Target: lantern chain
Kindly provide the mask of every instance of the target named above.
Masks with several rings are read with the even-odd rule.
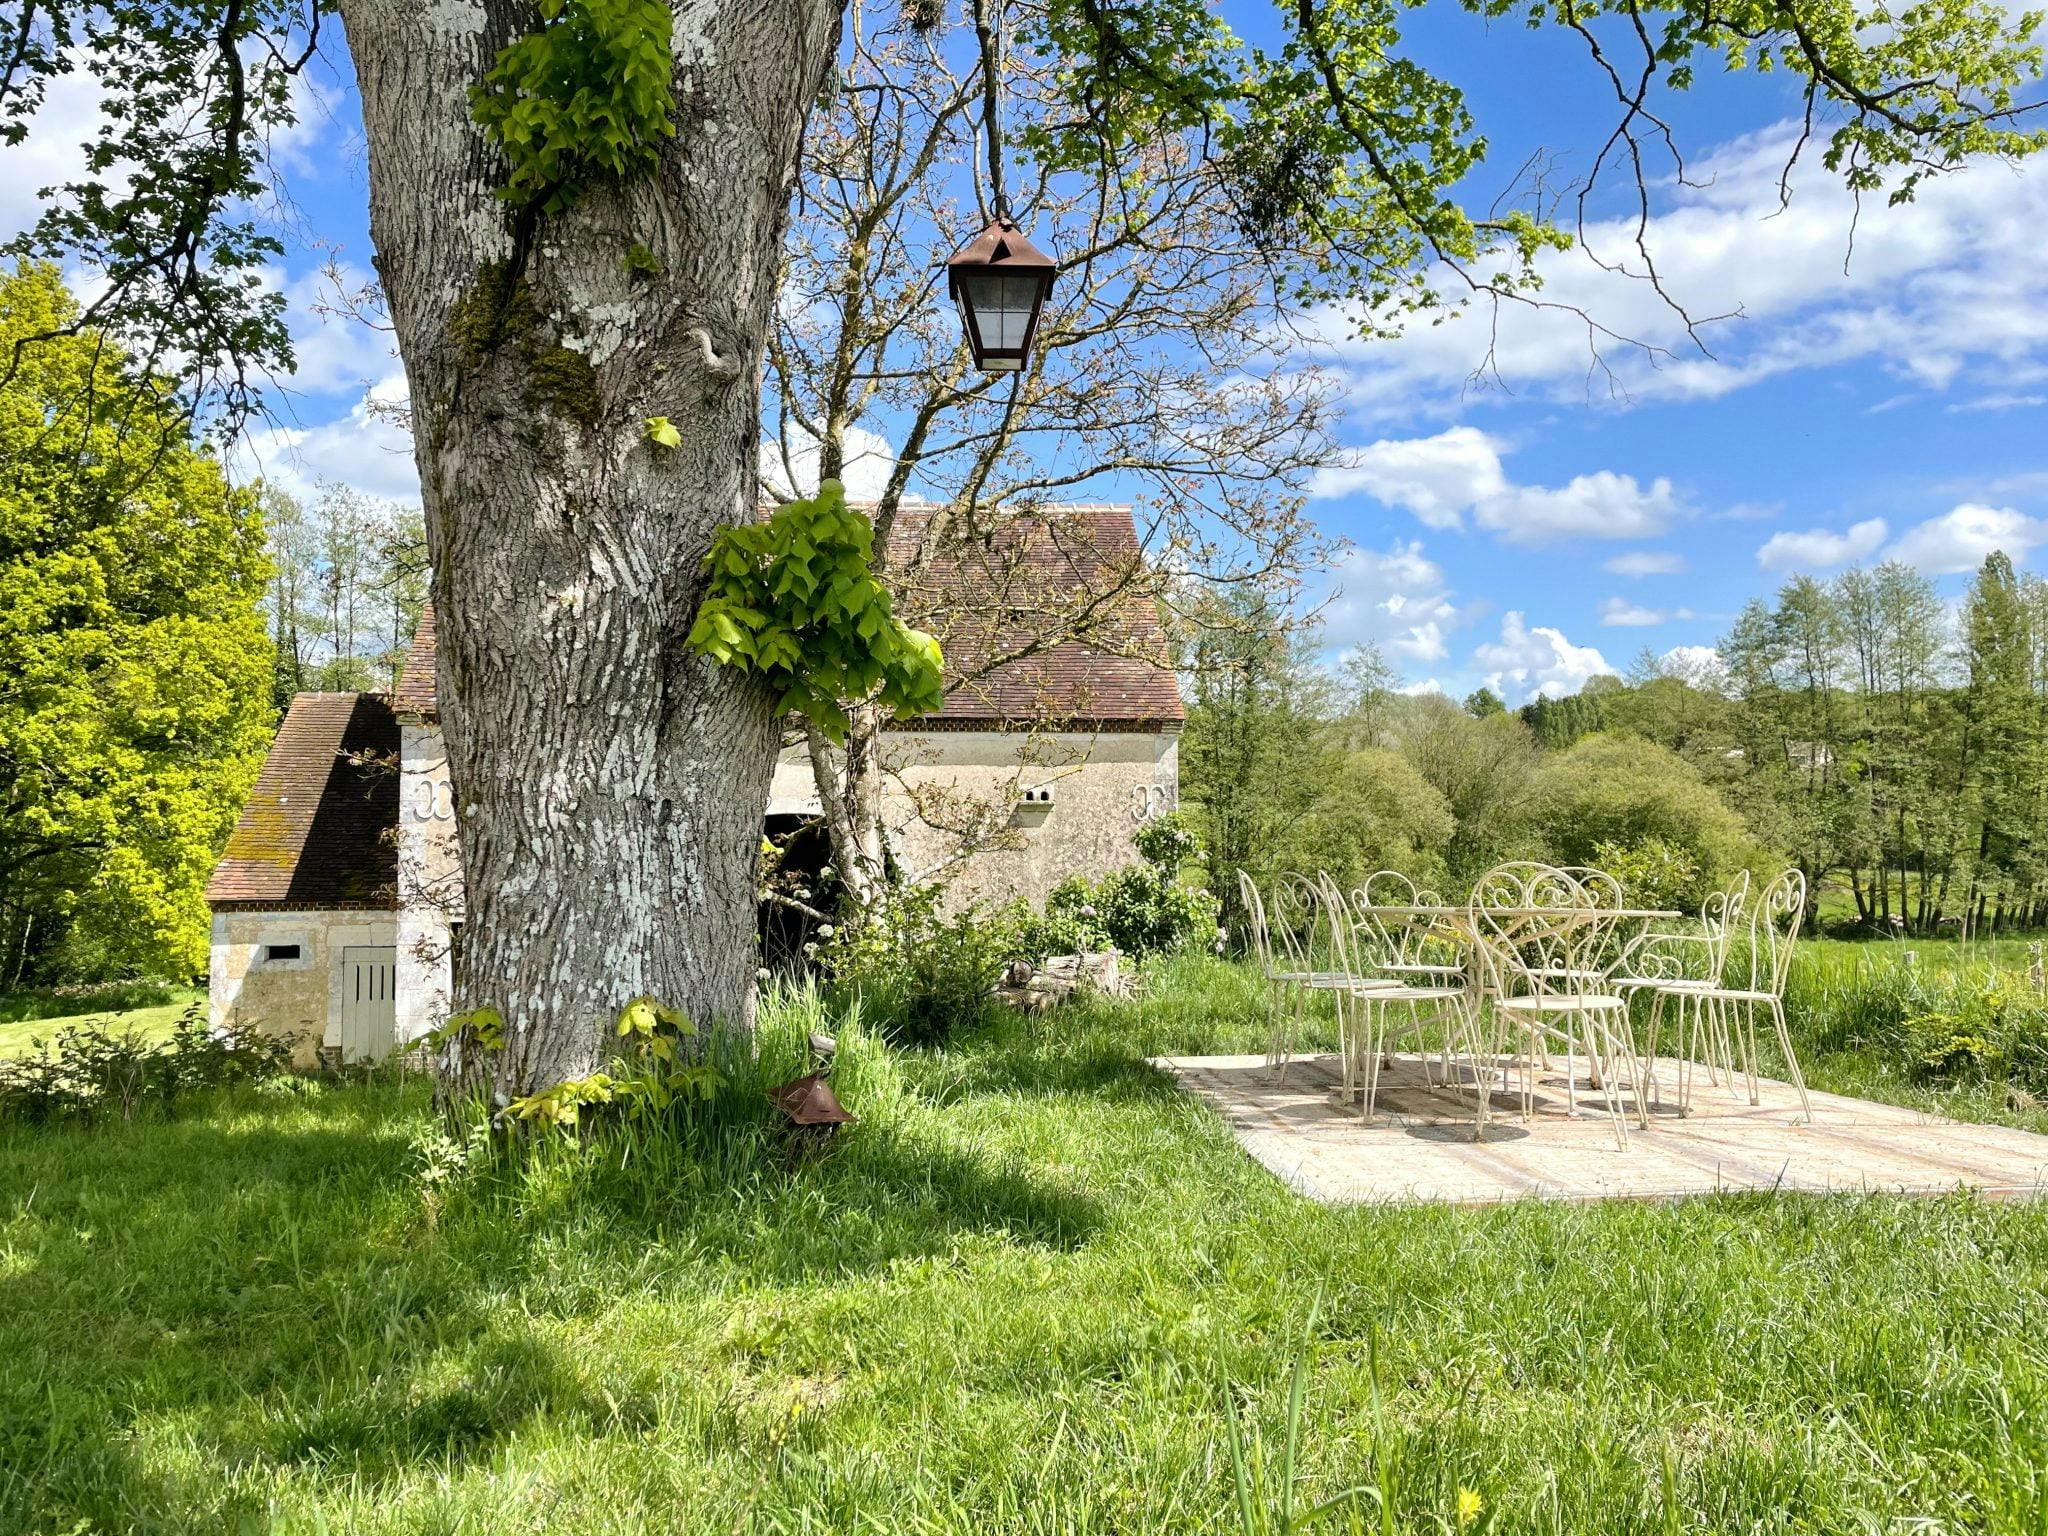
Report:
[[[995,219],[1008,222],[1010,213],[1004,182],[1002,159],[1001,70],[1003,58],[1003,0],[975,0],[976,31],[982,57],[984,121],[992,206]]]

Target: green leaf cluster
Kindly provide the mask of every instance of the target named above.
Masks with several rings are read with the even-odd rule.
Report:
[[[151,380],[131,399],[91,385],[119,351],[90,332],[27,349],[0,393],[0,965],[56,980],[120,974],[192,975],[206,968],[208,921],[202,890],[258,770],[270,735],[271,648],[259,606],[268,572],[257,496],[228,486],[217,461],[192,443],[179,401]],[[77,313],[54,268],[26,264],[0,279],[0,357],[12,356],[14,339],[65,327]]]
[[[541,28],[519,38],[500,52],[482,83],[471,90],[474,120],[492,133],[509,161],[510,176],[501,196],[552,214],[575,204],[595,178],[625,179],[652,169],[664,140],[674,136],[670,9],[660,0],[541,0]]]
[[[627,1003],[617,1015],[616,1032],[624,1048],[608,1062],[608,1069],[558,1083],[507,1103],[505,1113],[510,1120],[574,1136],[588,1111],[608,1110],[623,1116],[642,1118],[662,1113],[677,1104],[708,1101],[725,1079],[709,1062],[688,1060],[700,1031],[686,1015],[645,994]]]
[[[842,701],[875,701],[901,718],[928,713],[943,702],[943,658],[938,641],[895,617],[889,594],[873,572],[874,530],[867,516],[846,504],[842,484],[826,479],[814,497],[789,502],[765,521],[722,529],[705,561],[711,583],[688,639],[691,647],[719,662],[761,674],[777,692],[777,709],[804,714],[835,740],[842,740],[848,723]]]

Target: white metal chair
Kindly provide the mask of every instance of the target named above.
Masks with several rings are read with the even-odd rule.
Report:
[[[1444,1055],[1447,1065],[1460,1055],[1472,1060],[1477,1099],[1476,1130],[1483,1132],[1488,1113],[1490,1066],[1479,1059],[1473,1026],[1471,993],[1461,978],[1455,986],[1423,979],[1408,981],[1371,980],[1337,993],[1341,1032],[1348,1065],[1344,1075],[1347,1089],[1361,1092],[1361,1117],[1369,1122],[1373,1116],[1381,1070],[1396,1039],[1421,1036],[1430,1026],[1441,1023],[1445,1029]],[[1389,969],[1389,955],[1371,951],[1372,935],[1386,931],[1380,922],[1350,906],[1334,880],[1325,875],[1323,892],[1337,956],[1345,970],[1364,979]],[[1399,1023],[1390,1023],[1388,1009],[1401,1009]],[[1426,1052],[1422,1062],[1426,1080],[1428,1069]]]
[[[1268,976],[1276,988],[1273,1032],[1266,1060],[1282,1081],[1294,1055],[1302,1020],[1311,997],[1318,993],[1340,994],[1361,988],[1392,985],[1382,978],[1354,974],[1333,953],[1335,937],[1320,880],[1289,871],[1276,880],[1270,908],[1259,900],[1254,886],[1247,904],[1256,903],[1258,931],[1265,936]],[[1348,1058],[1344,1064],[1346,1088],[1351,1086]]]
[[[1401,908],[1423,908],[1442,904],[1436,893],[1420,891],[1406,875],[1394,870],[1381,870],[1368,877],[1350,896],[1353,915],[1375,952],[1372,963],[1387,974],[1404,980],[1442,984],[1466,979],[1466,961],[1443,943],[1430,921],[1397,910]]]
[[[1705,994],[1722,985],[1734,933],[1747,912],[1751,883],[1750,871],[1742,870],[1723,888],[1708,894],[1701,906],[1696,932],[1646,930],[1627,948],[1612,984],[1629,997],[1646,990],[1652,995],[1643,1060],[1645,1074],[1660,1104],[1662,1089],[1656,1075],[1661,1035],[1667,1010],[1675,1021],[1679,1059],[1686,1060],[1703,1047],[1711,1080],[1718,1080],[1718,1067],[1724,1064],[1733,1079],[1732,1045],[1705,1000]]]
[[[1794,867],[1775,877],[1745,913],[1746,921],[1731,922],[1731,931],[1740,928],[1747,940],[1740,966],[1735,966],[1732,943],[1724,954],[1720,974],[1711,981],[1667,983],[1661,990],[1684,1000],[1693,1010],[1696,1037],[1702,1028],[1710,1031],[1709,1052],[1719,1045],[1733,1090],[1736,1076],[1735,1046],[1741,1046],[1742,1069],[1748,1080],[1749,1103],[1760,1103],[1756,1062],[1756,1023],[1759,1008],[1768,1011],[1806,1122],[1813,1120],[1809,1095],[1790,1039],[1783,1001],[1791,960],[1805,914],[1807,885],[1804,874]],[[1689,1105],[1693,1060],[1682,1039],[1680,1050],[1680,1104]]]
[[[1489,871],[1474,885],[1470,921],[1488,970],[1496,1018],[1523,1036],[1523,1104],[1525,1117],[1533,1114],[1535,1060],[1549,1041],[1565,1048],[1567,1104],[1577,1114],[1577,1057],[1583,1047],[1595,1086],[1599,1086],[1620,1147],[1627,1148],[1627,1114],[1618,1079],[1625,1072],[1634,1091],[1639,1123],[1648,1124],[1641,1069],[1629,1039],[1627,998],[1606,984],[1621,909],[1620,888],[1607,876],[1590,882],[1559,868],[1518,861]]]

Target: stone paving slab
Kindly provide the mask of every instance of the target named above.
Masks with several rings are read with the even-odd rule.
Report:
[[[1665,1199],[1727,1191],[1883,1192],[1931,1196],[1968,1186],[1996,1199],[2048,1194],[2048,1137],[2010,1128],[1960,1123],[1906,1108],[1813,1091],[1813,1124],[1803,1123],[1790,1085],[1761,1079],[1758,1104],[1699,1073],[1690,1114],[1680,1115],[1669,1097],[1652,1103],[1650,1129],[1631,1123],[1628,1151],[1618,1150],[1601,1090],[1577,1078],[1578,1115],[1569,1113],[1567,1081],[1560,1063],[1537,1073],[1534,1115],[1523,1117],[1519,1073],[1510,1092],[1495,1091],[1485,1140],[1474,1138],[1473,1099],[1431,1080],[1419,1058],[1403,1056],[1384,1074],[1374,1124],[1363,1124],[1355,1100],[1344,1099],[1334,1056],[1298,1059],[1281,1079],[1258,1055],[1157,1058],[1184,1089],[1216,1107],[1248,1153],[1295,1191],[1326,1203],[1492,1203],[1514,1199]],[[1661,1060],[1655,1078],[1670,1096],[1678,1063]]]

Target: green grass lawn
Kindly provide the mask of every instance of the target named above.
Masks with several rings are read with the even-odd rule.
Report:
[[[167,1000],[131,1007],[132,989],[116,989],[107,997],[35,998],[35,1006],[22,1006],[17,1011],[28,1016],[8,1020],[10,999],[0,999],[0,1059],[27,1052],[36,1038],[46,1042],[63,1028],[93,1022],[119,1033],[132,1032],[152,1041],[165,1038],[185,1008],[206,1001],[205,989],[152,987],[143,995]]]
[[[1729,1196],[1658,1205],[1328,1210],[1293,1197],[1238,1152],[1220,1123],[1143,1063],[1147,1053],[1249,1045],[1253,994],[1234,969],[1184,961],[1138,1002],[1011,1023],[941,1052],[895,1054],[849,1032],[837,1081],[862,1121],[827,1159],[557,1156],[443,1199],[416,1177],[412,1142],[432,1121],[419,1083],[236,1090],[150,1123],[0,1134],[0,1532],[1187,1532],[1241,1530],[1225,1396],[1266,1449],[1260,1509],[1275,1509],[1289,1375],[1319,1297],[1303,1400],[1297,1507],[1368,1482],[1388,1501],[1359,1506],[1363,1529],[1454,1533],[1461,1486],[1485,1500],[1473,1529],[1543,1533],[2048,1529],[2048,1207],[1975,1200]],[[770,1019],[763,1047],[788,1057],[807,1019]]]

